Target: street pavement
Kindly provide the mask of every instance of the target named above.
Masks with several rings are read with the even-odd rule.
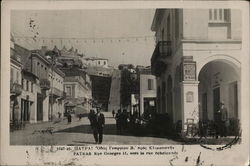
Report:
[[[10,144],[13,145],[71,145],[78,146],[95,144],[94,138],[92,132],[89,121],[87,117],[83,117],[80,121],[79,118],[72,118],[72,122],[68,125],[67,119],[55,122],[46,122],[34,124],[29,124],[23,129],[10,132]],[[173,144],[180,144],[180,143],[164,138],[149,136],[135,136],[131,134],[127,133],[119,134],[116,133],[116,129],[115,120],[110,112],[104,112],[105,120],[106,122],[104,130],[104,136],[102,144],[107,145],[147,145],[152,144],[150,145]],[[50,128],[53,128],[52,132],[50,132]]]

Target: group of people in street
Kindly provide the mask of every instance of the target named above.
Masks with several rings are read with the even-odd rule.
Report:
[[[92,109],[91,109],[89,114],[88,116],[88,120],[89,118],[91,128],[92,128],[95,141],[96,144],[101,144],[103,140],[103,131],[105,123],[105,119],[104,114],[100,112],[100,109],[96,109],[96,111]]]
[[[125,108],[122,112],[121,109],[118,109],[118,110],[114,117],[116,121],[116,125],[117,133],[120,133],[127,130],[129,127],[130,126],[135,125],[136,121],[139,119],[139,115],[137,111],[133,112],[134,113],[129,112],[128,113],[126,109]],[[113,109],[112,113],[112,115],[114,111]]]

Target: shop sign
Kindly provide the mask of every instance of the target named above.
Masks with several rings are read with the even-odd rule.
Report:
[[[195,81],[196,79],[196,63],[192,61],[193,62],[183,62],[182,67],[182,77],[183,79],[181,80],[186,81]]]

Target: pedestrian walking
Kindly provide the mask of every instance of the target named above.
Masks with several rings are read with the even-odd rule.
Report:
[[[113,119],[115,115],[115,111],[113,109],[112,111]]]
[[[88,115],[88,120],[89,118],[91,128],[93,129],[93,120],[95,116],[95,111],[92,109],[91,109],[89,114]]]
[[[93,133],[96,144],[98,143],[101,144],[103,139],[103,131],[105,123],[105,119],[104,114],[101,113],[99,108],[98,110],[97,108],[97,112],[93,117],[92,125],[93,127]]]

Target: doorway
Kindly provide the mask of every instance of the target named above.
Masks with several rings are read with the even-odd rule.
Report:
[[[216,112],[220,109],[220,87],[218,87],[214,89],[213,92],[213,103],[214,113],[214,117],[217,117],[215,116]]]
[[[43,96],[41,94],[37,94],[37,121],[42,121],[43,119]]]

